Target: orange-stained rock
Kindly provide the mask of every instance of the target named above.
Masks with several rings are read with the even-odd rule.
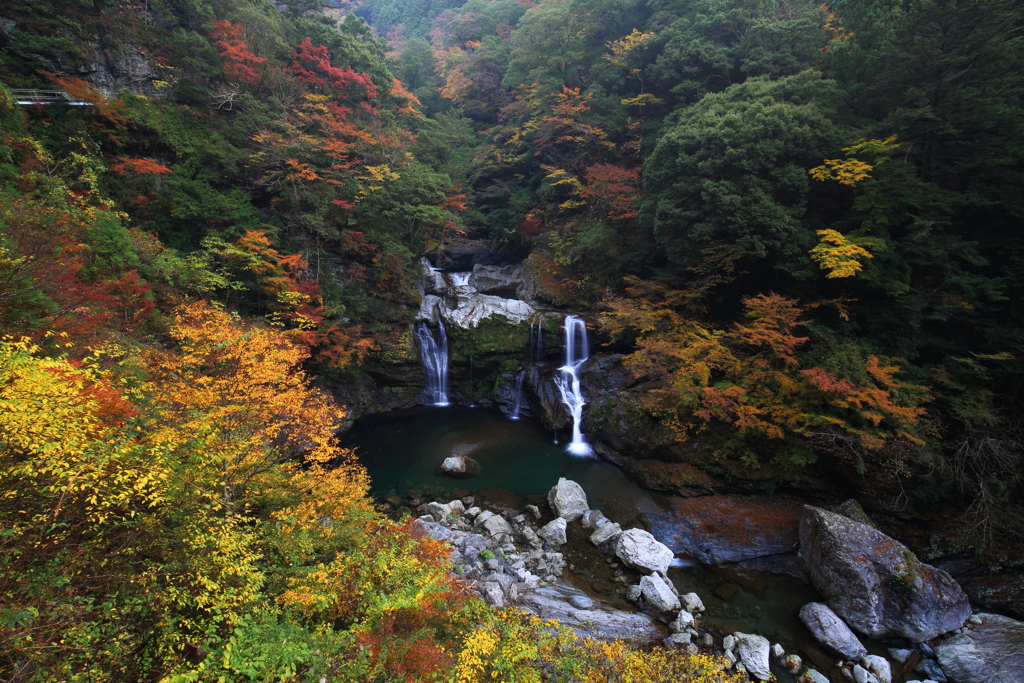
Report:
[[[784,498],[771,498],[760,501],[750,501],[719,495],[672,499],[672,508],[668,514],[650,514],[651,532],[676,553],[686,555],[705,563],[738,562],[761,557],[793,553],[799,541],[799,522],[802,505],[798,502]]]

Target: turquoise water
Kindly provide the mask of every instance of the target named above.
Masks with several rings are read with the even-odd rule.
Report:
[[[602,510],[607,517],[626,526],[636,526],[639,514],[671,512],[666,496],[646,490],[629,480],[618,467],[601,460],[572,455],[566,451],[567,441],[556,445],[551,434],[529,420],[513,420],[495,411],[454,406],[423,406],[361,418],[343,438],[342,445],[353,448],[370,473],[373,495],[397,494],[406,497],[411,489],[423,490],[424,485],[446,490],[503,488],[521,497],[547,493],[561,476],[583,485],[591,507]],[[821,599],[809,585],[787,575],[741,570],[731,566],[712,567],[682,560],[668,574],[681,592],[697,591],[708,608],[699,620],[720,633],[756,632],[784,645],[789,652],[798,651],[812,638],[796,616],[802,604]],[[462,480],[437,475],[435,471],[445,458],[456,453],[477,459],[481,466],[480,475]],[[714,595],[726,583],[737,588],[726,600]],[[778,681],[794,681],[784,670],[774,669]],[[882,652],[876,643],[867,643],[872,651]]]
[[[530,420],[512,420],[495,411],[454,406],[420,406],[407,410],[393,411],[360,419],[343,438],[342,445],[353,449],[370,474],[373,494],[380,496],[390,493],[405,495],[419,484],[435,485],[448,490],[496,488],[506,489],[521,497],[547,493],[561,476],[579,482],[587,493],[590,505],[615,520],[632,521],[640,514],[664,512],[668,507],[663,496],[643,489],[632,482],[615,466],[601,460],[571,455],[566,450],[567,443],[554,444],[552,435]],[[469,456],[481,464],[480,474],[465,480],[436,475],[435,471],[445,458],[453,454]]]

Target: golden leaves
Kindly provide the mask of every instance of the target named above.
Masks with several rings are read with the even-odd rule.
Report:
[[[870,172],[874,166],[855,159],[842,160],[838,159],[825,160],[824,165],[813,168],[808,171],[812,178],[819,180],[835,180],[841,184],[853,187],[858,183],[871,177]]]
[[[169,334],[181,345],[178,354],[152,354],[153,386],[164,407],[164,423],[153,430],[154,437],[174,448],[192,452],[199,472],[218,479],[227,503],[236,498],[253,479],[277,465],[300,455],[309,462],[325,462],[334,457],[333,432],[344,415],[329,398],[311,387],[299,364],[308,357],[308,351],[291,341],[289,332],[249,323],[200,301],[177,309]]]
[[[644,33],[634,28],[631,33],[619,40],[610,41],[606,44],[610,52],[603,55],[604,59],[617,66],[624,67],[629,67],[632,56],[648,46],[656,34],[652,32]]]
[[[861,260],[874,258],[870,252],[837,231],[827,229],[816,231],[821,237],[821,241],[810,252],[811,258],[823,269],[829,271],[826,278],[841,278],[853,276],[864,268]]]
[[[824,165],[813,168],[808,171],[812,178],[822,181],[833,180],[853,188],[859,183],[872,177],[870,172],[877,166],[887,161],[887,157],[898,149],[896,142],[898,136],[894,135],[882,140],[862,140],[851,146],[842,149],[848,158],[825,160]],[[868,156],[872,159],[873,164],[855,159],[857,155]]]

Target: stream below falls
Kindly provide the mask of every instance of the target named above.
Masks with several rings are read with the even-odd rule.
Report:
[[[495,411],[454,406],[424,406],[363,417],[342,438],[342,447],[353,448],[371,476],[373,496],[450,500],[450,491],[482,492],[481,497],[494,497],[486,490],[503,489],[522,499],[532,496],[545,496],[560,476],[574,480],[584,488],[591,508],[600,509],[608,518],[627,527],[640,525],[640,515],[669,513],[671,506],[670,496],[645,489],[628,479],[618,467],[602,460],[571,455],[566,448],[568,435],[560,435],[561,444],[552,443],[552,434],[530,420],[512,420]],[[725,634],[737,631],[760,634],[783,645],[789,653],[805,650],[814,641],[797,616],[801,605],[822,599],[811,586],[790,575],[725,566],[711,566],[680,557],[668,573],[681,593],[697,591],[707,608],[701,621]],[[449,455],[464,455],[480,462],[480,474],[460,480],[435,474],[437,468]],[[586,591],[600,579],[601,567],[579,567],[565,575]],[[879,644],[868,644],[870,650],[884,654]],[[794,680],[784,672],[778,671],[779,680]],[[625,586],[617,585],[611,591],[624,591]]]

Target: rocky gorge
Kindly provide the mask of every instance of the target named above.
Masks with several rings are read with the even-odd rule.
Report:
[[[456,569],[493,607],[518,606],[597,638],[625,637],[721,654],[755,680],[789,676],[788,680],[875,683],[898,681],[1008,682],[1024,680],[1020,621],[980,610],[989,605],[966,580],[966,592],[948,571],[923,561],[909,548],[878,529],[854,500],[827,510],[786,496],[724,496],[721,491],[743,492],[743,483],[703,466],[698,445],[692,454],[671,454],[663,428],[636,407],[631,391],[638,381],[614,352],[593,356],[580,373],[587,390],[586,432],[599,456],[616,464],[649,489],[666,492],[667,508],[635,519],[610,519],[588,506],[582,487],[560,480],[543,506],[489,506],[463,489],[455,499],[402,498],[391,502],[399,510],[418,513],[421,531],[452,544]],[[457,404],[493,407],[512,417],[530,416],[556,435],[568,432],[571,417],[556,384],[563,345],[557,331],[567,313],[563,301],[536,283],[535,264],[473,265],[471,270],[444,272],[423,261],[420,281],[422,297],[415,324],[445,335],[451,384],[446,396]],[[679,559],[747,571],[783,573],[811,583],[821,596],[798,607],[800,621],[812,637],[806,644],[785,647],[762,634],[722,628],[706,623],[699,594],[681,594],[667,570]],[[389,401],[368,411],[434,402],[434,394],[423,396],[422,359],[417,358],[410,333],[409,347],[367,373],[376,384],[374,400],[385,394]],[[472,480],[481,467],[468,453],[453,451],[435,465],[440,475]],[[822,482],[807,474],[795,487],[821,500]],[[950,553],[939,550],[927,555],[942,560]],[[608,581],[589,581],[596,571]],[[718,597],[727,603],[731,588]]]
[[[803,605],[799,616],[815,640],[797,654],[757,633],[724,632],[705,623],[702,597],[693,591],[682,595],[667,573],[676,553],[643,528],[626,528],[589,506],[585,491],[577,483],[563,478],[548,494],[546,506],[528,505],[521,511],[497,504],[492,510],[469,495],[446,502],[393,501],[415,506],[419,531],[450,544],[455,570],[492,607],[516,606],[595,638],[622,638],[695,652],[703,651],[721,655],[735,671],[744,671],[753,680],[772,680],[777,674],[808,683],[890,683],[897,682],[1008,683],[1024,680],[1024,624],[1006,617],[972,610],[965,595],[947,573],[918,561],[912,552],[867,524],[837,513],[805,505],[800,515],[799,546],[801,565],[825,599]],[[590,546],[589,561],[607,570],[616,589],[600,593],[579,580],[573,562],[579,562],[581,546]]]

